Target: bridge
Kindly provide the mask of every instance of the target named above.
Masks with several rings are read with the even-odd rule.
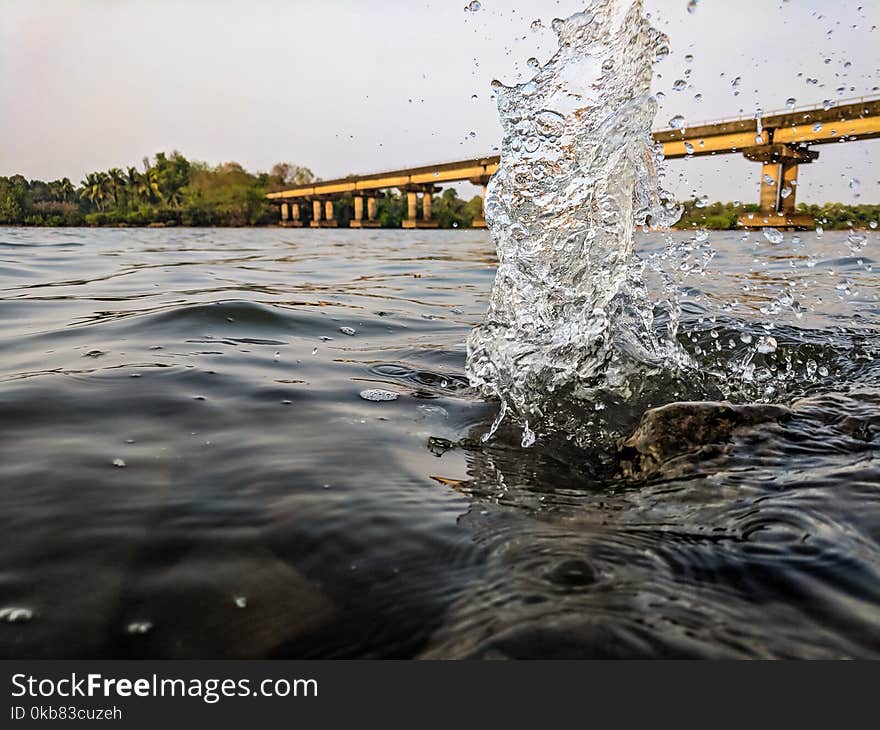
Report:
[[[654,132],[654,141],[662,145],[665,158],[670,159],[741,153],[747,160],[761,164],[760,213],[741,216],[739,223],[745,227],[809,228],[816,225],[812,217],[796,211],[796,197],[799,166],[817,161],[819,154],[813,147],[828,144],[880,138],[880,95],[847,100],[819,106],[795,108],[764,113],[760,116],[718,120]],[[279,207],[281,226],[335,227],[334,202],[344,195],[353,196],[354,216],[349,225],[356,228],[379,227],[377,199],[388,189],[397,189],[407,194],[407,217],[403,222],[403,228],[436,228],[438,224],[432,217],[432,195],[442,189],[438,184],[467,181],[482,187],[484,201],[486,184],[499,165],[499,156],[492,156],[448,163],[321,181],[268,194],[268,198]],[[485,217],[473,221],[475,227],[485,227]],[[422,201],[420,217],[418,203],[419,195]]]

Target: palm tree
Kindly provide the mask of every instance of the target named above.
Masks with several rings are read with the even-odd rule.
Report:
[[[69,178],[65,177],[60,181],[59,192],[62,198],[63,202],[67,203],[72,195],[75,193],[75,189]]]
[[[130,207],[134,207],[134,204],[139,194],[139,189],[141,176],[135,167],[131,166],[127,168],[126,177],[126,188]]]
[[[112,168],[107,172],[108,181],[112,194],[114,206],[118,208],[119,198],[119,189],[124,188],[126,181],[126,177],[122,170],[118,168]]]
[[[158,181],[158,172],[155,168],[150,167],[139,177],[138,190],[138,194],[148,202],[152,202],[155,199],[161,199],[162,197]]]

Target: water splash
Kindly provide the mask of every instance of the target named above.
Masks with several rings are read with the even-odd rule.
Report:
[[[682,365],[686,356],[676,341],[676,317],[671,315],[666,337],[656,333],[652,307],[641,280],[646,265],[633,255],[633,232],[637,225],[671,226],[680,214],[660,186],[662,150],[654,144],[651,131],[657,105],[650,93],[653,63],[669,54],[668,39],[645,20],[641,0],[593,0],[586,10],[554,24],[560,48],[529,82],[510,87],[495,83],[503,132],[500,169],[489,184],[486,201],[487,221],[498,251],[499,265],[486,319],[469,336],[467,369],[470,380],[486,396],[500,398],[502,407],[493,431],[508,412],[524,426],[524,446],[534,441],[533,425],[552,419],[553,407],[566,400],[590,401],[601,391],[627,396],[631,389],[631,376]]]

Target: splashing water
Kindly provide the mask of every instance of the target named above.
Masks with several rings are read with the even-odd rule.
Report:
[[[662,150],[654,145],[651,132],[657,102],[650,94],[653,63],[669,53],[667,38],[648,23],[643,14],[641,0],[594,0],[586,10],[554,24],[560,49],[531,81],[508,88],[495,81],[503,132],[500,169],[489,184],[486,202],[487,221],[498,251],[499,265],[486,319],[469,336],[467,369],[471,383],[487,396],[501,399],[501,411],[492,432],[508,412],[524,426],[523,445],[530,445],[536,438],[530,424],[552,421],[554,409],[562,403],[598,401],[600,391],[628,397],[632,389],[631,376],[684,367],[687,358],[676,340],[674,305],[665,337],[655,332],[652,306],[641,280],[646,265],[633,255],[634,228],[638,225],[671,226],[680,214],[660,186]]]

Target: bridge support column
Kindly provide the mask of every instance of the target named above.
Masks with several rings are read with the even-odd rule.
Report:
[[[401,227],[411,229],[417,227],[417,194],[414,190],[406,192],[407,198],[407,217],[403,222]]]
[[[289,218],[289,205],[286,203],[281,203],[280,208],[281,224],[286,225]]]
[[[439,227],[438,222],[432,219],[432,201],[431,197],[433,193],[437,192],[441,189],[433,185],[425,184],[427,185],[411,185],[404,189],[407,195],[408,213],[407,219],[403,221],[403,228],[413,229],[414,228],[435,228]],[[418,194],[420,191],[423,195],[422,202],[422,218],[418,219],[417,210]]]
[[[303,222],[301,218],[301,214],[300,203],[296,202],[291,204],[292,221],[288,224],[295,227],[299,227],[303,225]]]
[[[376,197],[373,195],[366,198],[367,204],[367,220],[364,219],[364,196],[356,196],[353,198],[354,204],[354,217],[350,223],[350,227],[355,228],[371,228],[378,227],[379,223],[376,219]]]
[[[321,227],[322,219],[322,202],[319,200],[312,200],[312,219],[309,226],[316,228]]]
[[[786,229],[810,228],[815,226],[813,215],[797,213],[795,204],[798,164],[807,164],[818,158],[818,152],[780,144],[770,144],[747,149],[743,153],[748,160],[762,163],[760,202],[760,212],[742,216],[738,221],[741,226],[748,228],[772,227]]]
[[[480,217],[475,217],[472,223],[472,227],[477,228],[486,228],[487,226],[485,218],[485,206],[487,190],[487,185],[491,176],[484,175],[482,176],[470,179],[471,183],[482,187],[482,201]]]

